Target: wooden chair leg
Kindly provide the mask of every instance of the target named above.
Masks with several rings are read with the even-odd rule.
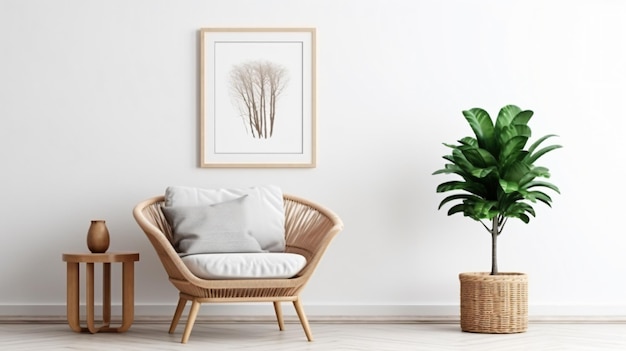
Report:
[[[182,314],[184,310],[187,301],[188,300],[181,297],[179,297],[179,299],[176,310],[170,325],[169,332],[170,334],[174,333],[175,330]]]
[[[201,303],[193,299],[192,303],[183,335],[181,341],[183,344],[187,343],[194,325]]]
[[[282,311],[281,302],[279,301],[273,301],[274,308],[278,323],[279,329],[281,331],[285,330],[284,329],[284,321]]]
[[[294,306],[305,333],[308,341],[313,341],[312,335],[308,321],[303,309],[302,305],[299,299],[297,299],[292,302]]]

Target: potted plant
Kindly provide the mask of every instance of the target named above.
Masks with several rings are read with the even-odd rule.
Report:
[[[491,236],[491,272],[461,273],[459,277],[461,286],[461,330],[471,332],[496,333],[514,333],[526,331],[528,318],[527,289],[527,276],[523,273],[499,273],[497,262],[497,240],[509,218],[517,218],[528,224],[531,216],[535,216],[534,204],[538,202],[551,206],[552,198],[543,191],[549,189],[559,194],[559,189],[551,183],[540,179],[551,177],[548,168],[534,164],[544,154],[561,147],[560,145],[540,146],[546,139],[556,136],[552,134],[541,137],[525,149],[531,135],[531,128],[527,125],[533,114],[531,110],[523,110],[514,105],[507,105],[500,109],[495,123],[485,110],[476,107],[462,112],[475,135],[462,138],[457,144],[443,144],[452,150],[450,154],[442,157],[450,163],[432,174],[452,174],[460,176],[461,180],[447,181],[438,185],[436,191],[442,193],[451,191],[455,193],[444,198],[439,205],[440,210],[445,204],[453,203],[447,215],[461,214],[481,223]]]

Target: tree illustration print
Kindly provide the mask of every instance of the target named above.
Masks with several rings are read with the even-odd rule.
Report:
[[[246,131],[252,138],[265,139],[271,138],[274,133],[277,116],[278,101],[288,82],[288,72],[286,68],[273,62],[257,60],[234,65],[230,72],[230,90],[234,107],[239,113]]]

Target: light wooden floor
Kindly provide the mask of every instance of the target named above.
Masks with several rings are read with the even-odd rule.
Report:
[[[168,325],[164,323],[150,323],[144,322],[134,324],[128,332],[121,334],[81,334],[71,331],[66,324],[58,323],[51,324],[39,323],[0,324],[0,350],[18,351],[23,350],[79,350],[83,351],[140,350],[265,350],[269,351],[292,350],[317,350],[330,351],[353,350],[374,350],[378,351],[395,350],[478,350],[483,351],[496,350],[500,351],[527,350],[537,351],[550,350],[626,350],[626,324],[620,323],[561,324],[539,323],[531,324],[527,333],[502,335],[462,333],[457,324],[445,323],[420,324],[402,323],[311,323],[314,338],[314,342],[307,342],[299,324],[287,323],[285,331],[280,332],[274,323],[231,322],[227,323],[197,323],[188,344],[179,344],[182,326],[172,335],[167,333]]]

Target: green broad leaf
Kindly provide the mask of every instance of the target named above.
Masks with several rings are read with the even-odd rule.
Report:
[[[464,207],[466,207],[462,204],[459,204],[452,207],[448,210],[447,215],[450,216],[457,213],[464,213]]]
[[[514,181],[509,181],[504,179],[500,179],[499,182],[501,189],[506,193],[512,193],[518,191],[519,187],[518,183]]]
[[[474,169],[474,167],[466,158],[462,151],[458,149],[454,149],[452,153],[453,159],[453,163],[465,171],[469,173]]]
[[[474,195],[470,194],[456,194],[448,196],[441,201],[437,209],[441,209],[446,203],[457,200],[464,200],[476,198],[474,199],[480,199]]]
[[[551,203],[552,201],[551,197],[544,193],[539,191],[534,191],[530,192],[527,192],[528,195],[533,197],[536,201],[539,201],[551,207]]]
[[[466,191],[470,193],[474,193],[471,191],[474,184],[463,181],[457,181],[459,180],[455,181],[450,181],[442,183],[437,186],[437,192],[445,192],[449,191],[458,190]]]
[[[518,181],[521,186],[524,186],[538,177],[549,178],[550,174],[548,169],[544,167],[534,167]]]
[[[534,168],[533,166],[530,172],[530,173],[534,174],[537,177],[549,178],[550,177],[550,173],[548,168],[540,166],[535,166]]]
[[[508,207],[505,211],[505,215],[508,216],[516,217],[522,214],[527,213],[533,216],[535,216],[535,212],[533,208],[533,207],[526,203],[522,202],[517,202]]]
[[[536,187],[545,187],[550,189],[556,192],[556,193],[560,194],[560,191],[558,187],[553,184],[549,182],[543,181],[533,181],[524,185],[524,189],[528,189]]]
[[[503,208],[507,208],[511,206],[513,204],[521,200],[523,200],[523,196],[518,192],[514,192],[508,193],[501,192],[498,196],[497,199],[500,207]]]
[[[490,220],[499,215],[499,211],[497,209],[493,209],[491,210],[485,211],[478,213],[473,214],[472,218],[479,220]]]
[[[467,217],[469,217],[475,220],[479,220],[483,218],[483,217],[480,216],[480,213],[478,213],[474,212],[474,208],[473,207],[466,204],[464,204],[463,207],[463,215]]]
[[[486,193],[486,189],[481,184],[472,182],[460,181],[450,181],[440,184],[437,188],[437,192],[444,192],[456,190],[465,191],[471,194],[473,194],[479,197],[484,197]]]
[[[441,158],[443,158],[449,161],[454,164],[455,161],[453,156],[451,155],[446,155]]]
[[[534,113],[530,110],[525,110],[520,112],[516,115],[515,116],[512,121],[511,124],[518,125],[527,125]]]
[[[514,105],[507,105],[502,107],[499,112],[496,120],[495,127],[496,131],[501,132],[502,129],[510,125],[514,117],[519,114],[522,110],[518,106]]]
[[[464,183],[470,182],[468,183],[474,183],[475,179],[476,178],[471,175],[472,174],[460,169],[456,172],[453,173],[459,175],[462,179],[463,180],[458,180]]]
[[[505,169],[509,168],[512,164],[519,162],[525,163],[528,164],[526,161],[527,151],[522,150],[517,153],[512,153],[507,156],[508,157],[500,158],[499,160],[499,164],[501,169]]]
[[[474,203],[472,207],[472,211],[477,217],[486,219],[488,218],[492,218],[492,214],[498,212],[496,208],[496,210],[493,209],[497,206],[497,201],[480,201],[475,203]]]
[[[532,135],[532,131],[530,127],[526,125],[512,125],[517,135],[526,137],[530,138]]]
[[[516,136],[506,141],[501,147],[500,152],[499,159],[506,163],[523,158],[518,155],[523,151],[523,149],[528,139],[524,137],[520,136]]]
[[[530,154],[528,163],[533,163],[539,158],[545,154],[551,151],[563,147],[560,145],[552,145],[541,149],[535,153],[531,154]]]
[[[536,217],[536,214],[534,208],[530,206],[529,205],[526,209],[526,213],[527,213],[533,216],[534,217]]]
[[[445,164],[444,167],[446,169],[456,169],[460,168],[453,163],[449,163],[451,164]]]
[[[552,137],[557,137],[557,135],[553,134],[549,134],[540,138],[533,143],[531,145],[528,150],[528,151],[530,154],[534,153],[535,149],[544,141]]]
[[[533,193],[521,188],[516,192],[519,193],[521,195],[524,200],[530,201],[533,203],[537,202],[536,201],[536,198]]]
[[[486,168],[481,168],[473,170],[471,173],[472,176],[478,178],[484,178],[491,174],[492,174],[497,171],[497,168],[495,167],[490,167]]]
[[[488,150],[493,151],[496,146],[494,142],[494,129],[493,122],[487,112],[480,108],[473,108],[462,112],[473,131],[480,147]]]
[[[446,168],[447,169],[440,169],[432,173],[432,175],[443,174],[448,174],[455,173],[451,170]]]
[[[455,190],[464,190],[465,184],[465,182],[461,181],[450,181],[439,184],[437,187],[436,190],[437,194],[438,193],[450,191]]]
[[[484,149],[478,148],[463,148],[462,152],[467,160],[475,167],[483,168],[497,165],[497,161],[495,157],[488,151]]]
[[[477,147],[479,146],[478,142],[475,138],[469,137],[465,137],[457,141],[462,145]]]
[[[530,221],[530,220],[529,216],[528,216],[524,214],[520,214],[516,217],[518,218],[524,222],[524,223],[528,224]]]
[[[511,126],[504,127],[497,136],[498,136],[498,141],[501,147],[507,143],[511,139],[519,137],[524,137],[527,141],[532,135],[530,128],[528,126],[518,125],[509,125]]]
[[[432,173],[433,175],[438,174],[447,174],[456,173],[460,168],[453,164],[445,164],[443,169],[440,169]]]
[[[531,172],[531,168],[523,162],[513,162],[508,168],[504,170],[502,174],[502,178],[508,181],[516,183],[516,186],[519,186],[520,182],[527,174]]]

